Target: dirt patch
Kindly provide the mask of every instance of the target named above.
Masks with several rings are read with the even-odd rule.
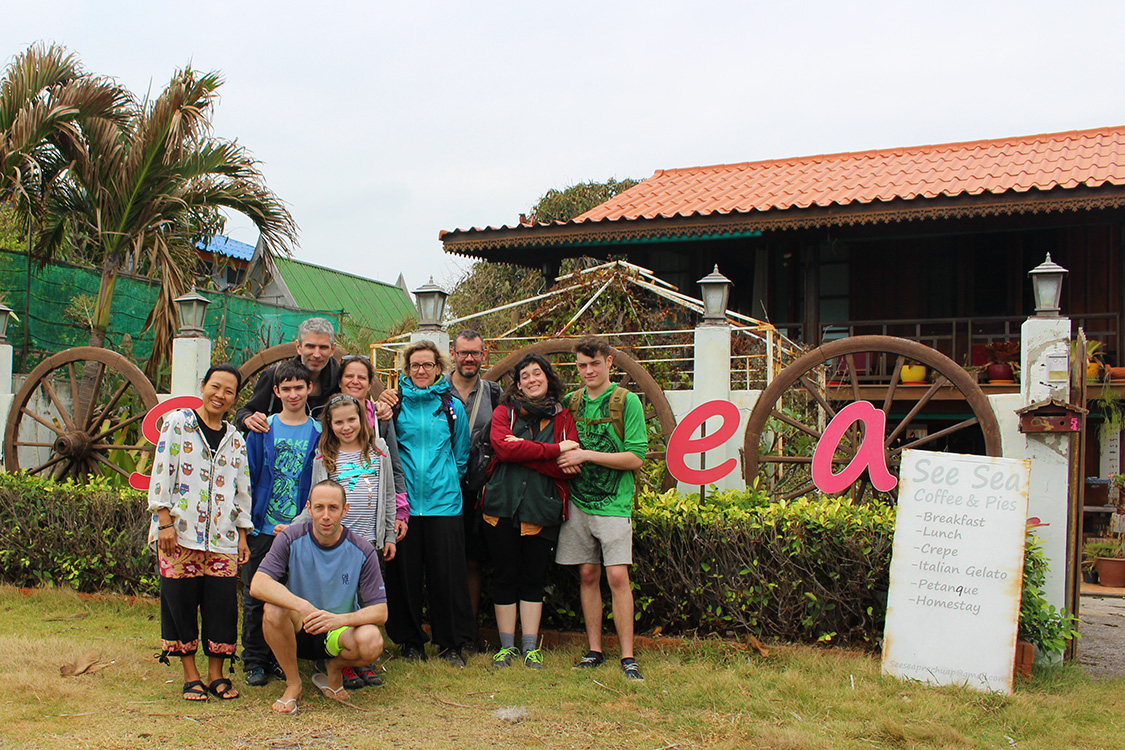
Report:
[[[1097,679],[1110,679],[1125,676],[1125,599],[1120,596],[1088,595],[1083,593],[1079,611],[1080,621],[1079,630],[1082,636],[1077,643],[1078,660],[1091,676]]]

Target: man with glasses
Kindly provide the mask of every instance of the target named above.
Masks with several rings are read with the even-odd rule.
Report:
[[[488,349],[480,333],[471,329],[465,329],[456,334],[450,349],[454,365],[451,382],[470,416],[470,450],[468,468],[462,486],[466,557],[470,595],[474,616],[478,613],[481,588],[481,566],[487,553],[486,545],[483,537],[481,512],[478,508],[480,495],[486,480],[485,471],[492,454],[489,438],[492,412],[500,402],[502,391],[500,384],[481,377],[481,369],[487,361]]]
[[[311,371],[313,379],[308,392],[307,405],[311,414],[316,415],[331,396],[339,391],[340,366],[333,356],[335,352],[335,331],[331,322],[324,318],[317,317],[306,320],[299,325],[294,361],[298,361]],[[276,365],[262,372],[259,376],[250,399],[236,412],[235,426],[244,433],[249,431],[264,433],[269,429],[268,416],[282,412],[282,402],[274,393]]]

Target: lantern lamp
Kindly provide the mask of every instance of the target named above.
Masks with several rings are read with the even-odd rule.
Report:
[[[709,274],[697,282],[701,286],[704,308],[703,325],[726,325],[726,314],[732,282],[719,272],[716,264],[714,270]]]
[[[180,328],[178,337],[193,338],[205,336],[204,325],[203,327],[206,308],[211,301],[197,292],[193,287],[190,292],[175,299]]]
[[[1068,273],[1066,269],[1053,262],[1048,252],[1044,262],[1029,272],[1032,280],[1035,310],[1035,317],[1059,317],[1061,308],[1060,303],[1064,276]]]
[[[435,285],[432,276],[427,284],[414,291],[419,320],[419,329],[432,331],[441,330],[441,323],[448,294],[440,287]]]

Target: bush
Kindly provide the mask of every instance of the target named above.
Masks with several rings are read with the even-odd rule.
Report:
[[[632,570],[638,630],[671,633],[753,633],[772,638],[801,641],[872,643],[881,638],[895,513],[888,507],[856,506],[845,499],[799,500],[772,503],[752,491],[713,493],[703,504],[696,495],[642,493],[634,518],[634,563]],[[555,566],[551,571],[544,616],[548,626],[582,629],[576,572]]]
[[[71,481],[60,483],[19,474],[0,474],[0,581],[19,586],[64,585],[81,592],[110,591],[134,595],[156,595],[158,587],[154,556],[145,545],[149,518],[143,492],[118,489],[99,479],[82,485]]]

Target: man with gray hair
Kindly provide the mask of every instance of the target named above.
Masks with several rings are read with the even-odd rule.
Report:
[[[331,322],[325,318],[315,317],[303,321],[298,328],[295,359],[305,365],[313,374],[307,402],[310,411],[315,417],[326,402],[339,390],[340,367],[338,361],[333,357],[335,350],[335,331]],[[263,371],[258,378],[251,397],[236,413],[235,426],[242,431],[266,432],[269,428],[267,417],[282,410],[281,402],[274,395],[274,378],[275,366]]]

